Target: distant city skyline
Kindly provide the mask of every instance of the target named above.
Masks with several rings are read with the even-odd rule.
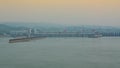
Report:
[[[0,0],[0,23],[10,22],[14,22],[18,23],[22,22],[31,23],[38,23],[45,22],[51,24],[73,25],[92,25],[109,26],[120,26],[120,10],[119,8],[120,4],[120,0]]]

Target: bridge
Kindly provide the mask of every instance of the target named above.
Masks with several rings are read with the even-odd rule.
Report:
[[[30,36],[39,37],[97,37],[101,35],[98,33],[87,33],[73,32],[41,32],[43,33],[34,34]]]
[[[10,34],[11,37],[22,37],[20,36],[29,37],[90,37],[101,36],[101,35],[106,37],[106,36],[110,37],[115,36],[115,37],[120,36],[120,31],[106,31],[108,32],[102,31],[92,30],[86,31],[84,30],[80,31],[82,30],[78,31],[72,31],[74,32],[70,31],[72,32],[66,30],[59,32],[61,31],[56,32],[58,31],[54,32],[48,31],[41,31],[33,29],[26,29],[28,30],[16,31],[12,31]]]

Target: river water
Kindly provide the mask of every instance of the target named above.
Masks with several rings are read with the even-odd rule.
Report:
[[[13,43],[8,43],[9,38],[0,38],[0,68],[120,68],[120,37],[108,37],[104,38],[46,38],[38,40],[33,40],[29,42]]]

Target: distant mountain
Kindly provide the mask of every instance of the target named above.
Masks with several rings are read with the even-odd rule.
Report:
[[[44,28],[42,27],[47,28],[54,27],[55,28],[56,27],[61,28],[68,27],[72,28],[70,27],[74,28],[73,27],[77,28],[79,27],[90,28],[94,28],[92,29],[96,28],[109,29],[114,29],[118,28],[116,29],[120,28],[120,27],[107,26],[103,26],[89,25],[80,25],[74,26],[68,25],[64,25],[51,23],[42,22],[36,23],[32,22],[34,23],[21,22],[8,22],[10,23],[5,23],[6,25],[16,27],[22,27],[35,28],[40,28],[40,27]]]
[[[69,24],[69,26],[56,24],[51,23],[53,24],[49,23],[6,23],[4,24],[0,24],[0,33],[9,33],[11,31],[17,30],[21,30],[31,28],[39,29],[39,31],[44,32],[46,31],[47,32],[51,31],[52,33],[52,31],[55,32],[53,31],[58,32],[66,31],[73,32],[77,32],[86,31],[87,32],[96,30],[97,31],[102,33],[103,32],[109,32],[107,33],[112,32],[120,32],[120,28],[116,27],[108,26],[99,26],[85,25],[71,26]]]
[[[2,24],[0,24],[0,34],[4,34],[5,33],[9,34],[11,32],[9,31],[20,30],[25,29],[25,27],[17,27],[8,25]]]
[[[60,31],[64,29],[66,27],[63,25],[56,24],[46,23],[5,23],[6,25],[14,27],[20,27],[33,28],[39,29],[41,31]]]
[[[29,23],[25,22],[27,23],[20,22],[16,22],[18,23],[12,22],[14,23],[4,23],[7,25],[17,27],[24,27],[33,28],[44,27],[48,28],[46,27],[61,27],[65,25],[56,24],[50,23],[39,22],[41,23]]]

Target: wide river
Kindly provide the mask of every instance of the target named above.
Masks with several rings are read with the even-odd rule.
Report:
[[[9,38],[0,38],[0,68],[120,68],[120,37],[108,37],[104,38],[46,38],[37,40],[33,40],[29,42],[13,43],[8,43]]]

